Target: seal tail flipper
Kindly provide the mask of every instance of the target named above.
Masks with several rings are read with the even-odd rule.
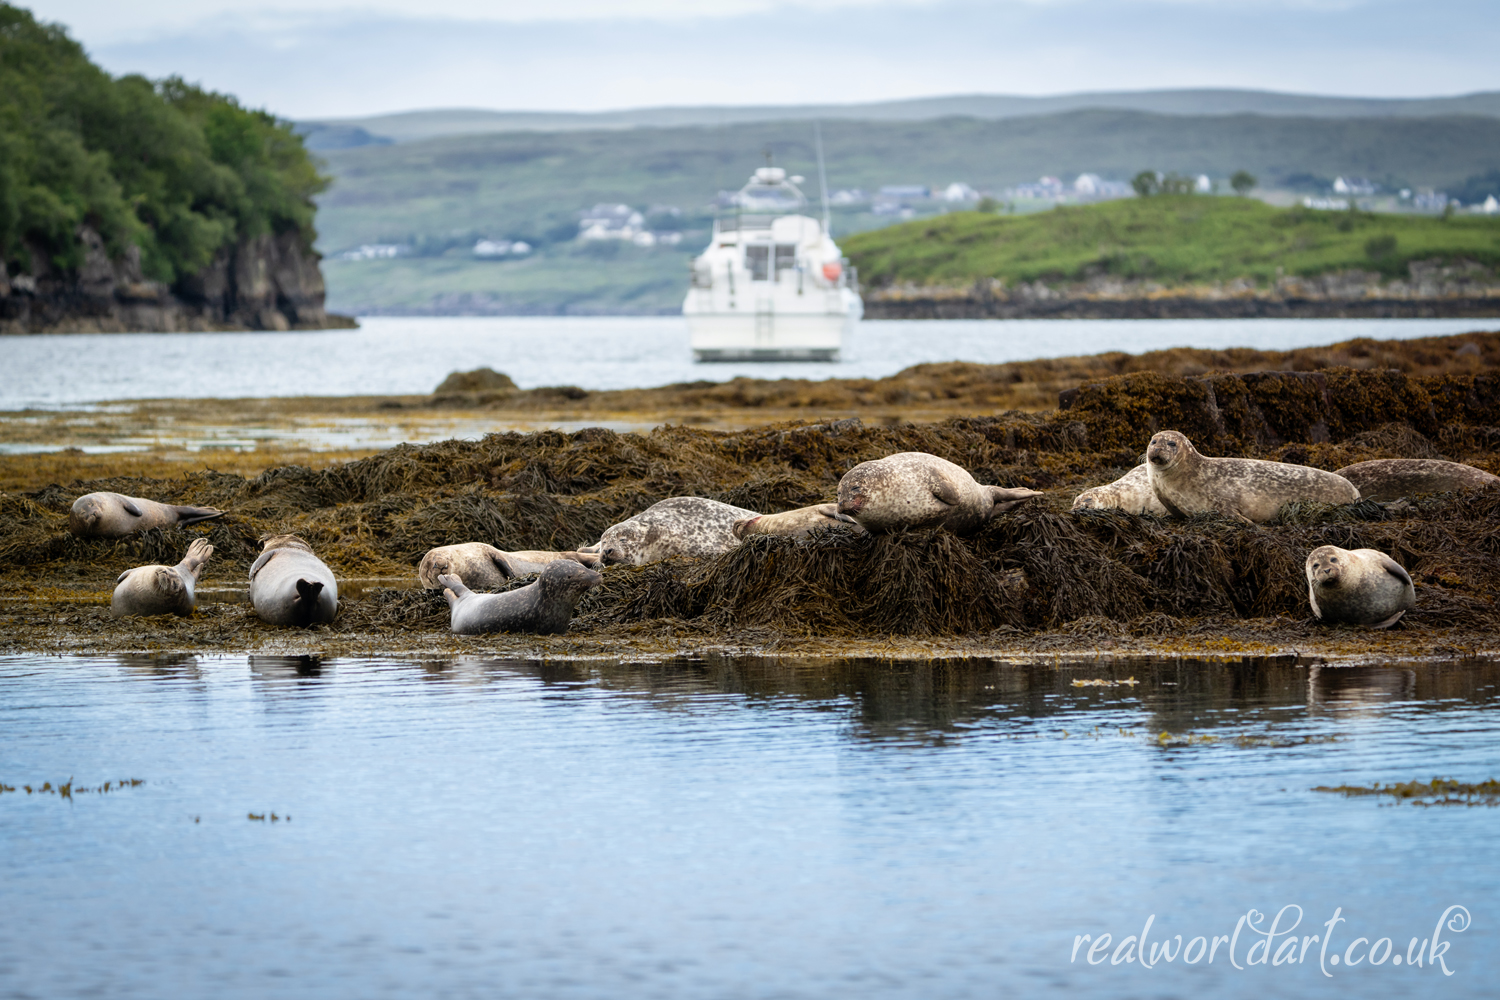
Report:
[[[1003,488],[995,486],[987,487],[994,502],[989,516],[993,517],[1012,509],[1029,499],[1043,495],[1043,492],[1024,488]]]
[[[1402,618],[1408,609],[1402,609],[1390,617],[1380,622],[1374,624],[1370,626],[1373,629],[1385,629],[1389,628],[1395,624]]]
[[[192,542],[178,568],[196,580],[214,552],[214,547],[203,538],[197,538]]]
[[[311,581],[299,578],[295,585],[298,595],[296,602],[297,616],[298,623],[304,626],[312,622],[317,610],[318,600],[324,588],[324,583],[320,581]]]
[[[444,594],[451,606],[468,596],[472,593],[458,576],[451,574],[445,574],[438,577],[438,582],[444,589]]]
[[[213,508],[179,505],[172,505],[172,509],[177,515],[179,525],[189,525],[224,516],[225,511]]]

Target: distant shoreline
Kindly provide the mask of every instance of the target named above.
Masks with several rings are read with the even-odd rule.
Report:
[[[981,319],[1231,319],[1262,318],[1287,319],[1423,319],[1500,317],[1500,297],[1329,300],[1325,299],[1207,298],[1173,297],[1127,299],[1071,298],[1013,300],[987,297],[905,296],[898,298],[873,297],[865,301],[865,318],[902,320]]]

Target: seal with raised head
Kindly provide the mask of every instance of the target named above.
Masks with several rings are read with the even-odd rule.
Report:
[[[735,538],[742,540],[751,535],[762,534],[802,537],[818,528],[841,524],[851,528],[863,535],[864,530],[853,518],[839,513],[835,503],[825,503],[774,514],[765,514],[734,522],[732,530]]]
[[[419,580],[426,589],[442,589],[437,578],[448,573],[457,576],[472,590],[491,590],[503,586],[507,580],[515,577],[538,574],[551,562],[564,559],[590,566],[599,564],[599,557],[592,553],[527,550],[516,552],[506,552],[483,542],[469,542],[432,548],[423,556],[418,571]]]
[[[1469,465],[1433,459],[1380,459],[1355,464],[1336,471],[1359,490],[1361,497],[1379,501],[1388,501],[1419,494],[1478,489],[1500,483],[1500,478]]]
[[[1071,509],[1119,509],[1134,515],[1149,514],[1164,516],[1169,512],[1157,497],[1151,485],[1148,464],[1142,463],[1114,482],[1083,491],[1075,498]]]
[[[107,492],[95,492],[80,497],[72,504],[68,525],[69,531],[78,537],[119,538],[144,530],[191,524],[222,516],[225,512],[214,508],[169,504]]]
[[[197,538],[190,545],[184,558],[175,566],[151,565],[132,568],[120,574],[111,599],[111,613],[115,616],[146,616],[170,613],[190,617],[195,607],[195,586],[214,549],[205,538]]]
[[[1415,604],[1414,586],[1407,571],[1387,554],[1373,549],[1346,550],[1332,545],[1326,545],[1313,550],[1306,559],[1306,568],[1310,601],[1314,614],[1323,621],[1348,623],[1380,628],[1390,627]]]
[[[718,556],[741,544],[733,532],[735,522],[759,516],[757,512],[709,499],[696,497],[675,497],[658,502],[640,513],[605,530],[600,539],[600,553],[606,565],[621,563],[644,565],[673,557],[706,558]]]
[[[271,625],[305,627],[312,624],[331,622],[336,614],[338,597],[336,580],[331,570],[303,539],[295,535],[285,534],[267,537],[263,542],[263,550],[249,570],[251,602],[258,616]]]
[[[1176,431],[1161,431],[1152,437],[1147,453],[1150,482],[1157,497],[1171,514],[1185,516],[1212,511],[1250,523],[1270,521],[1284,504],[1296,501],[1314,501],[1332,504],[1351,503],[1359,499],[1359,492],[1350,482],[1337,474],[1304,466],[1260,460],[1232,458],[1212,458],[1201,455],[1186,436]]]
[[[839,482],[837,512],[855,520],[866,530],[877,533],[897,532],[904,529],[942,526],[957,534],[971,534],[992,518],[1041,493],[1027,488],[1007,488],[979,485],[968,471],[949,461],[927,453],[904,452],[860,464],[849,470]]]
[[[451,612],[451,631],[455,634],[479,634],[495,632],[525,632],[541,634],[561,634],[568,630],[574,608],[588,590],[602,583],[602,574],[571,560],[558,560],[546,565],[536,582],[503,593],[475,594],[456,575],[446,574],[439,578]]]

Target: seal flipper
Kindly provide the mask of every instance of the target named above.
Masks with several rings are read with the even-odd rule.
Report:
[[[438,583],[443,588],[444,594],[451,608],[472,594],[459,576],[452,574],[443,574],[438,577]]]
[[[142,510],[134,500],[128,497],[121,496],[120,499],[121,506],[126,512],[132,516],[138,517],[142,516]]]
[[[1009,511],[1029,499],[1043,495],[1042,491],[1038,491],[1025,488],[1003,488],[996,486],[985,487],[994,502],[988,517],[992,518],[1002,513]]]
[[[311,623],[317,611],[319,597],[324,589],[324,583],[320,581],[311,581],[300,578],[294,583],[299,596],[294,602],[298,624],[305,626]]]
[[[179,505],[168,505],[178,515],[178,525],[188,525],[223,516],[225,512],[221,510],[213,508]],[[139,514],[139,510],[131,512]]]
[[[190,545],[184,557],[176,567],[179,571],[196,581],[213,553],[214,547],[203,538],[197,538]]]
[[[1398,563],[1388,555],[1382,554],[1381,563],[1386,572],[1407,586],[1413,586],[1413,583],[1407,571]],[[1394,617],[1391,622],[1395,621]]]

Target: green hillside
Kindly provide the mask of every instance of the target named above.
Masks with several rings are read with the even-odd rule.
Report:
[[[1478,216],[1442,218],[1274,208],[1254,199],[1187,195],[1124,200],[1011,217],[975,212],[955,213],[935,219],[910,222],[850,237],[843,245],[867,285],[912,284],[962,286],[981,278],[1021,281],[1079,279],[1098,274],[1181,283],[1252,278],[1264,284],[1280,274],[1309,275],[1356,268],[1404,277],[1410,260],[1467,258],[1492,266],[1500,263],[1500,218]]]

